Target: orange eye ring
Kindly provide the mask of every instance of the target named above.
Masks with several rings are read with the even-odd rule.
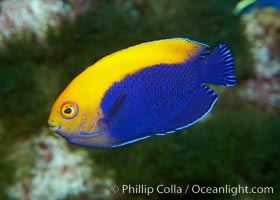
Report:
[[[62,118],[67,119],[72,119],[76,117],[78,113],[79,109],[78,110],[78,105],[76,103],[72,102],[66,102],[64,103],[63,103],[60,109],[60,113],[62,117]]]

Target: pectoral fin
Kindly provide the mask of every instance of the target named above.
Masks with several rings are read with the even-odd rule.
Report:
[[[98,120],[97,124],[100,130],[109,130],[111,129],[113,124],[114,124],[119,120],[121,120],[124,116],[125,115],[123,107],[125,101],[127,97],[127,94],[120,94],[115,100],[107,113],[104,117]],[[119,117],[116,117],[117,116]]]

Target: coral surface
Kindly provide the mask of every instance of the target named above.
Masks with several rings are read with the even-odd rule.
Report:
[[[28,200],[49,199],[63,199],[69,196],[74,196],[76,197],[82,194],[88,196],[89,198],[100,199],[109,198],[112,181],[108,172],[102,170],[102,175],[97,174],[98,170],[95,163],[89,158],[86,150],[81,149],[74,151],[70,151],[67,145],[63,139],[56,137],[50,136],[48,130],[43,130],[39,137],[37,136],[30,140],[20,144],[17,144],[17,152],[20,148],[20,152],[33,152],[34,155],[29,155],[34,158],[33,163],[17,161],[19,165],[15,174],[15,179],[17,180],[14,185],[10,186],[8,192],[8,196],[12,199]],[[30,170],[28,165],[34,165]],[[21,158],[26,160],[26,155]],[[25,173],[26,169],[28,169],[29,173]]]

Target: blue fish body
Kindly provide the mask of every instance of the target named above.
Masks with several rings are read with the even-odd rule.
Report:
[[[233,86],[236,84],[234,62],[232,55],[226,44],[222,43],[210,54],[208,46],[196,56],[183,63],[165,64],[160,64],[140,70],[136,73],[128,75],[126,78],[119,82],[115,82],[106,93],[102,100],[101,107],[104,113],[104,120],[100,122],[110,130],[110,135],[114,140],[119,142],[109,147],[116,147],[121,146],[156,135],[165,135],[190,126],[197,122],[201,119],[212,109],[218,98],[214,91],[205,85],[206,83],[228,86]]]
[[[279,11],[280,11],[280,1],[278,0],[259,0],[257,6],[257,7],[262,8],[268,7],[272,7]]]

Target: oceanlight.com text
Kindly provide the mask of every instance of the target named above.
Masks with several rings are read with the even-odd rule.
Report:
[[[218,194],[228,194],[234,196],[238,195],[239,194],[274,194],[274,188],[272,187],[260,187],[252,186],[252,187],[240,185],[235,186],[227,185],[217,187],[213,186],[201,186],[196,184],[194,185],[188,185],[184,187],[176,185],[177,184],[165,185],[161,184],[157,186],[150,186],[143,184],[133,185],[129,184],[119,185],[114,185],[110,188],[113,193],[132,194],[141,194],[148,195],[148,196],[155,193],[162,194]]]
[[[274,188],[272,187],[256,187],[240,186],[242,185],[235,186],[227,185],[220,187],[206,187],[197,185],[193,185],[191,190],[192,190],[191,192],[195,194],[232,194],[230,195],[235,196],[238,194],[273,194],[274,192]]]

